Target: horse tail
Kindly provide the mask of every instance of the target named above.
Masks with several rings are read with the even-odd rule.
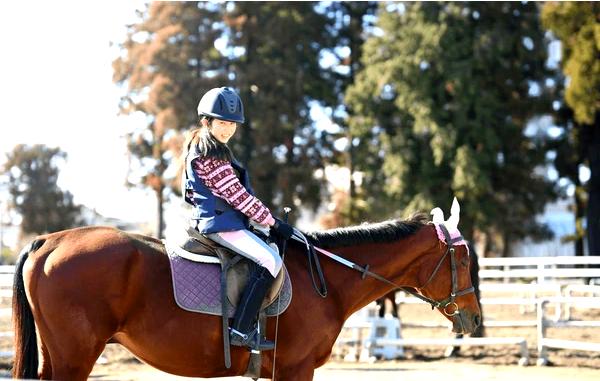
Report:
[[[14,338],[14,349],[15,353],[13,369],[12,372],[13,378],[24,379],[33,379],[38,377],[38,364],[39,362],[35,324],[31,308],[27,299],[23,278],[23,267],[30,254],[40,248],[46,240],[38,239],[23,249],[16,263],[13,287],[12,307]]]

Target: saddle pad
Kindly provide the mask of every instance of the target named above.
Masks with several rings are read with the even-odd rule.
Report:
[[[190,311],[222,316],[221,293],[221,264],[201,263],[188,260],[168,250],[175,299],[177,304],[183,309]],[[263,310],[267,316],[276,316],[285,311],[291,302],[292,294],[292,284],[287,273],[279,296]],[[228,317],[233,317],[235,309],[227,299],[227,305]],[[287,271],[284,266],[283,271]]]

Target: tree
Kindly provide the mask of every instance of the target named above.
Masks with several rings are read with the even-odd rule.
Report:
[[[564,101],[564,76],[558,74],[554,81],[556,89],[555,113],[553,113],[555,125],[552,127],[560,127],[562,131],[548,144],[554,158],[553,163],[560,177],[568,180],[564,190],[570,185],[574,187],[574,204],[570,206],[574,216],[575,224],[575,233],[561,237],[562,242],[573,242],[576,256],[584,256],[584,238],[586,234],[584,223],[587,200],[586,184],[580,179],[580,168],[585,165],[585,152],[586,142],[582,140],[581,129],[575,120],[573,111]]]
[[[336,206],[331,216],[324,216],[324,220],[335,221],[340,225],[347,225],[361,221],[365,216],[364,195],[359,193],[362,188],[358,187],[356,178],[355,165],[361,153],[360,148],[354,144],[355,140],[348,123],[350,117],[354,115],[353,109],[343,101],[346,90],[355,80],[356,74],[364,68],[361,59],[365,39],[373,22],[377,8],[377,2],[333,2],[323,9],[323,13],[331,20],[331,25],[328,29],[330,38],[332,39],[331,48],[323,51],[328,54],[329,60],[325,69],[327,78],[334,90],[334,97],[330,100],[324,99],[324,104],[329,118],[338,131],[330,131],[324,136],[330,140],[330,145],[334,147],[328,160],[329,163],[341,164],[347,168],[350,174],[347,195],[341,194],[338,189],[330,196]],[[345,143],[342,148],[335,149],[335,140]]]
[[[310,101],[332,98],[332,94],[319,63],[320,51],[326,47],[328,19],[315,11],[315,2],[235,2],[226,15],[228,47],[228,70],[245,103],[246,122],[239,132],[240,136],[233,143],[240,159],[249,169],[252,174],[254,188],[258,196],[273,207],[275,214],[281,206],[300,205],[316,209],[321,201],[321,181],[314,176],[315,169],[323,167],[322,142],[316,135],[310,116]]]
[[[568,79],[564,98],[568,106],[572,109],[573,117],[569,133],[575,151],[581,153],[575,163],[578,170],[580,165],[587,164],[591,174],[587,186],[587,232],[589,252],[592,255],[600,255],[600,45],[599,41],[600,29],[600,4],[595,2],[577,2],[573,3],[546,3],[543,8],[542,19],[544,24],[561,42],[562,59],[561,64],[564,74]]]
[[[503,255],[510,253],[510,243],[526,236],[543,237],[550,234],[545,227],[536,222],[535,217],[557,195],[541,169],[545,164],[545,136],[525,135],[527,125],[534,116],[549,112],[550,102],[544,91],[546,48],[543,32],[539,24],[537,5],[530,3],[386,3],[381,5],[376,32],[365,43],[363,58],[364,69],[345,95],[356,115],[349,123],[368,153],[361,164],[373,214],[389,214],[403,208],[411,210],[429,210],[436,205],[448,210],[454,194],[462,201],[462,231],[471,238],[476,229],[487,234],[501,234],[504,244]]]
[[[316,208],[320,200],[320,181],[313,176],[314,169],[322,165],[318,140],[309,116],[309,105],[311,101],[328,95],[331,91],[322,77],[318,60],[327,19],[315,12],[314,3],[234,2],[223,4],[206,2],[162,3],[151,3],[140,23],[131,26],[127,40],[122,46],[126,54],[114,62],[115,81],[129,86],[121,106],[122,113],[143,112],[148,118],[148,126],[130,135],[130,150],[140,166],[141,178],[133,181],[152,188],[156,193],[160,217],[166,187],[178,181],[168,169],[177,153],[171,153],[181,142],[179,131],[189,128],[197,119],[195,112],[200,96],[212,87],[231,86],[238,90],[245,105],[246,122],[232,142],[237,158],[250,169],[256,194],[270,206],[295,205],[301,200],[305,206]],[[162,233],[162,218],[158,219],[157,235]]]
[[[50,148],[43,145],[26,146],[18,144],[8,155],[4,167],[9,179],[9,190],[12,200],[12,207],[22,216],[21,229],[21,236],[59,231],[76,226],[82,225],[81,212],[81,206],[75,204],[70,192],[61,190],[57,184],[59,172],[58,161],[66,159],[66,155],[57,148]]]
[[[179,164],[175,159],[180,153],[183,140],[180,131],[190,129],[197,121],[196,108],[201,95],[210,89],[227,83],[223,58],[213,43],[222,34],[222,5],[208,2],[154,2],[149,5],[145,13],[141,14],[142,21],[129,27],[127,39],[121,46],[125,54],[113,62],[114,75],[113,80],[117,83],[127,85],[127,93],[122,99],[120,107],[122,115],[142,111],[149,121],[145,128],[129,134],[129,150],[137,162],[137,179],[133,178],[132,183],[151,188],[156,193],[158,216],[156,235],[162,237],[164,228],[163,213],[164,200],[169,191],[178,192],[179,178],[177,171],[168,169]]]

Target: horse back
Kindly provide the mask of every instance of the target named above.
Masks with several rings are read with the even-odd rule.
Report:
[[[49,306],[53,303],[63,308],[62,313],[67,314],[72,311],[72,319],[82,319],[77,314],[89,316],[96,313],[106,317],[116,325],[120,324],[128,310],[134,305],[145,282],[144,274],[152,276],[155,272],[168,271],[168,262],[165,255],[160,255],[160,242],[149,238],[145,239],[110,227],[87,227],[67,230],[38,237],[35,241],[44,240],[43,245],[30,254],[22,274],[31,304],[47,314],[60,313],[56,308]]]

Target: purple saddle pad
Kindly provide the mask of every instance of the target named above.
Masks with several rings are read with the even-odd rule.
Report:
[[[194,262],[170,252],[168,254],[171,269],[175,301],[183,309],[190,311],[222,316],[221,285],[221,268],[220,264]],[[292,294],[292,286],[287,272],[279,295],[264,311],[267,316],[276,316],[285,311],[291,302]],[[235,309],[226,297],[228,316],[233,317]]]

